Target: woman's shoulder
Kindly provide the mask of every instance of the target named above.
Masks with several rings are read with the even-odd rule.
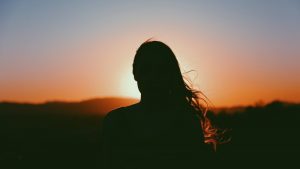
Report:
[[[110,111],[111,112],[108,112],[104,118],[104,121],[108,122],[115,121],[123,120],[125,116],[127,116],[130,112],[135,111],[138,107],[138,103],[128,106],[124,107],[120,107]]]
[[[106,115],[103,120],[102,127],[103,133],[109,134],[110,135],[114,135],[122,132],[126,127],[124,126],[127,126],[127,119],[128,121],[127,115],[130,111],[131,109],[135,108],[135,105],[131,105],[131,106],[117,108],[117,109],[112,110],[106,114]]]

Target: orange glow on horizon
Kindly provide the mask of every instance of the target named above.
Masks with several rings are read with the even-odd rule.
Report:
[[[67,56],[64,61],[56,60],[52,62],[57,66],[50,69],[46,69],[42,68],[31,72],[27,71],[16,74],[18,80],[1,83],[0,94],[1,92],[0,100],[16,101],[23,102],[43,102],[49,100],[59,100],[76,101],[89,98],[115,96],[139,98],[140,94],[138,90],[132,74],[132,64],[134,55],[136,50],[142,42],[152,37],[155,40],[161,40],[170,46],[179,61],[182,72],[193,70],[196,72],[185,74],[193,81],[194,85],[204,93],[212,102],[216,106],[224,106],[245,105],[252,104],[260,100],[267,102],[277,99],[296,102],[300,102],[300,78],[292,78],[284,74],[280,74],[270,69],[260,70],[242,59],[232,59],[232,56],[241,57],[244,55],[252,55],[246,51],[231,49],[226,45],[226,39],[201,35],[200,39],[191,32],[184,31],[184,27],[178,26],[178,30],[160,29],[153,26],[148,28],[150,33],[145,33],[139,29],[133,30],[123,30],[131,33],[122,33],[113,35],[104,39],[96,36],[92,39],[82,41],[72,46],[57,52],[55,55],[62,56]],[[53,53],[44,55],[50,58]]]

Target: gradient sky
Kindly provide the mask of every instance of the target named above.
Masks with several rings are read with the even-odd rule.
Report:
[[[179,60],[182,71],[196,70],[187,74],[197,88],[206,94],[215,106],[226,106],[252,104],[259,100],[269,101],[277,99],[300,102],[300,0],[251,0],[245,1],[241,0],[213,1],[187,0],[183,1],[175,0],[164,1],[146,0],[113,0],[101,1],[53,0],[49,1],[39,0],[8,0],[0,2],[0,101],[41,102],[48,100],[65,100],[72,101],[96,97],[119,96],[139,97],[138,89],[131,73],[134,54],[139,45],[150,37],[165,42],[170,46]]]

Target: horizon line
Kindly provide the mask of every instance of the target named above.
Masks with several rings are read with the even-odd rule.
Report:
[[[58,103],[79,103],[91,100],[104,99],[120,99],[135,100],[139,101],[140,99],[140,98],[124,96],[102,96],[104,97],[98,96],[94,96],[96,97],[89,97],[89,98],[73,100],[69,99],[70,100],[64,99],[52,99],[41,101],[36,101],[38,102],[32,101],[25,101],[7,100],[0,100],[0,104],[5,103],[24,104],[40,105],[44,104],[57,102]],[[279,99],[274,99],[270,101],[258,100],[253,102],[249,104],[244,104],[228,105],[212,106],[208,106],[214,109],[215,108],[219,109],[220,108],[228,108],[239,107],[256,106],[260,104],[264,106],[265,105],[278,101],[279,102],[293,104],[300,104],[300,102],[298,101],[291,101]]]

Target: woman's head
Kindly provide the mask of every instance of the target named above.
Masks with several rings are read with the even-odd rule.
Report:
[[[133,66],[133,71],[134,77],[138,84],[139,89],[142,95],[165,95],[165,96],[174,91],[181,91],[179,88],[183,86],[183,81],[181,73],[178,62],[174,54],[170,48],[165,44],[161,42],[157,41],[147,41],[141,45],[138,49],[135,56]]]
[[[211,124],[208,118],[206,117],[207,107],[206,97],[199,91],[192,89],[192,87],[185,82],[183,77],[181,73],[179,65],[175,55],[170,48],[165,44],[159,41],[152,41],[148,40],[141,45],[138,49],[135,56],[133,66],[133,71],[134,77],[138,84],[139,89],[141,93],[142,97],[151,97],[151,96],[163,98],[167,98],[169,102],[176,102],[172,105],[181,106],[179,105],[186,106],[194,111],[199,118],[203,129],[204,137],[206,143],[213,143],[214,145],[218,142],[217,137],[217,131]],[[200,104],[200,100],[204,101],[205,105]]]

